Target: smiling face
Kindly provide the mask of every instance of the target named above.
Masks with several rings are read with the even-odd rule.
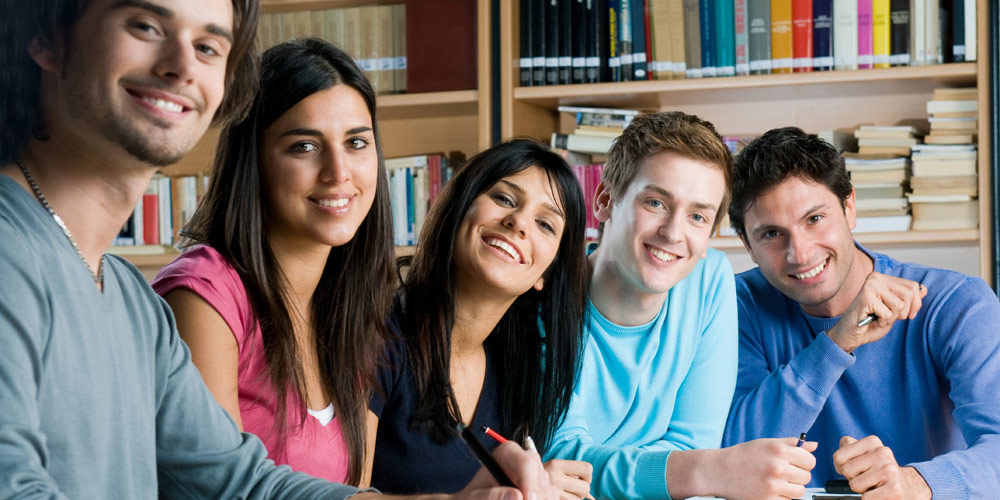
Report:
[[[310,245],[339,246],[351,240],[367,215],[375,198],[379,166],[371,115],[363,99],[357,91],[346,85],[336,85],[328,89],[317,92],[302,100],[283,114],[263,132],[260,147],[261,181],[268,213],[268,238],[273,242],[277,239],[301,247]]]
[[[103,145],[120,148],[136,159],[152,165],[166,165],[176,162],[192,148],[206,131],[224,95],[227,58],[232,42],[233,9],[229,0],[91,0],[73,30],[66,63],[53,50],[32,45],[32,56],[43,69],[43,99],[47,123],[60,134],[74,136],[79,143],[91,147]]]
[[[561,201],[545,171],[538,167],[530,167],[516,174],[505,177],[475,198],[465,215],[456,235],[454,254],[457,286],[472,284],[477,290],[493,289],[512,299],[535,287],[540,290],[543,285],[543,275],[557,254],[565,223]]]
[[[597,258],[609,264],[612,278],[618,281],[618,289],[630,290],[643,295],[662,295],[690,273],[699,259],[705,256],[712,230],[725,190],[725,180],[720,168],[710,163],[685,157],[673,152],[660,152],[642,161],[634,176],[618,200],[613,200],[602,183],[597,192],[597,217],[605,225]]]
[[[861,267],[851,232],[856,224],[854,192],[846,199],[843,207],[835,194],[824,185],[791,176],[772,189],[757,197],[745,213],[746,247],[768,281],[785,295],[799,303],[806,312],[818,316],[836,316],[846,308],[860,287],[851,285],[859,278],[862,283],[867,272]]]

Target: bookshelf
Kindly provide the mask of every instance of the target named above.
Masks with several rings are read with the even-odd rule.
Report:
[[[977,86],[979,98],[978,168],[980,224],[979,229],[946,231],[911,231],[903,233],[873,233],[856,235],[859,242],[876,250],[906,249],[904,259],[932,263],[942,258],[965,259],[974,254],[979,264],[964,262],[965,271],[991,281],[991,205],[992,167],[989,162],[990,138],[989,101],[988,0],[977,0],[978,61],[973,62],[856,70],[630,82],[520,87],[518,70],[520,2],[516,0],[500,1],[500,63],[501,134],[504,138],[527,136],[547,142],[553,132],[572,133],[572,124],[561,120],[556,108],[561,105],[677,110],[698,115],[712,122],[723,135],[755,135],[776,127],[794,125],[812,132],[830,129],[848,131],[862,124],[911,124],[927,130],[926,104],[936,87]],[[711,245],[741,259],[749,260],[738,238],[714,238]]]
[[[380,129],[382,149],[386,158],[407,156],[442,151],[462,151],[469,157],[488,146],[491,138],[490,73],[490,0],[475,0],[477,8],[477,58],[479,62],[477,73],[477,89],[421,93],[386,94],[377,96],[377,117]],[[262,0],[262,14],[394,4],[403,4],[404,0]],[[177,164],[164,169],[163,173],[170,176],[208,174],[211,170],[219,131],[211,128],[196,147]],[[162,254],[125,256],[149,278],[178,255],[175,251]],[[400,247],[396,253],[412,252],[412,247]]]

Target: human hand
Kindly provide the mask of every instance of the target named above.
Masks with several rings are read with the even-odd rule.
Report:
[[[561,490],[560,498],[564,500],[575,500],[588,499],[593,500],[590,489],[593,467],[589,462],[568,460],[561,460],[555,459],[544,463],[544,468],[548,474],[552,485]]]
[[[811,472],[816,462],[812,452],[817,449],[818,443],[813,441],[807,441],[800,447],[796,446],[797,438],[779,438],[777,439],[758,439],[719,450],[722,459],[716,464],[719,468],[715,478],[725,478],[720,486],[721,490],[713,494],[732,500],[761,500],[802,498],[805,493],[805,486],[811,479]]]
[[[875,272],[871,272],[867,277],[859,293],[841,316],[840,321],[827,332],[828,337],[845,351],[849,353],[861,345],[876,341],[886,335],[896,320],[913,319],[921,307],[923,298],[927,293],[927,289],[917,282]],[[868,324],[860,327],[856,326],[871,313],[878,318]]]
[[[909,467],[899,467],[891,450],[883,444],[877,436],[872,435],[859,440],[846,436],[841,438],[840,447],[833,455],[835,469],[848,480],[852,490],[862,494],[862,500],[929,500],[931,496],[930,488],[916,469]]]
[[[467,486],[453,496],[453,500],[560,500],[560,490],[551,484],[547,473],[542,465],[540,457],[537,452],[524,450],[515,443],[510,441],[499,445],[492,454],[500,466],[518,488],[499,487],[495,479],[485,468],[481,468]]]

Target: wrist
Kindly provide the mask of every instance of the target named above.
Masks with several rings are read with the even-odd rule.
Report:
[[[831,341],[847,353],[850,354],[858,347],[855,343],[849,340],[850,336],[842,332],[842,325],[845,319],[841,319],[839,322],[826,332],[827,336]]]
[[[907,466],[900,469],[903,481],[904,495],[907,500],[931,500],[932,496],[932,492],[926,481],[916,468],[911,466]]]
[[[668,493],[671,498],[686,498],[698,496],[711,496],[716,493],[708,490],[712,483],[709,479],[712,474],[708,469],[718,460],[714,457],[719,454],[721,450],[702,449],[698,450],[675,451],[669,454],[665,472]]]

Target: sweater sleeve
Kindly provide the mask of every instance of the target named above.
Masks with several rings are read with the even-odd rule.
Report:
[[[40,426],[40,410],[38,406],[39,385],[43,370],[42,361],[47,342],[44,327],[50,314],[49,300],[40,284],[42,271],[31,249],[0,213],[0,273],[3,283],[0,287],[0,409],[0,483],[0,499],[62,499],[66,498],[47,468],[52,459],[46,437]]]
[[[168,306],[160,299],[165,320],[156,346],[157,383],[156,444],[160,498],[311,498],[344,499],[358,492],[356,488],[331,483],[300,473],[295,473],[287,466],[276,467],[267,457],[266,448],[255,435],[239,432],[229,415],[215,402],[190,359],[190,353],[177,334]]]
[[[1000,489],[1000,407],[997,403],[997,389],[1000,385],[1000,337],[996,329],[1000,321],[1000,303],[984,281],[974,278],[967,278],[949,294],[936,303],[936,310],[930,310],[928,320],[930,351],[938,367],[950,384],[949,398],[954,405],[953,416],[969,448],[943,454],[927,461],[912,464],[921,474],[930,486],[934,498],[954,498],[958,499],[993,498]]]
[[[789,319],[769,308],[766,302],[770,297],[760,297],[744,282],[739,285],[739,355],[737,383],[729,413],[723,445],[728,446],[760,438],[788,437],[795,436],[812,427],[834,386],[846,369],[854,363],[855,357],[845,352],[822,331],[806,348],[793,355],[787,364],[779,365],[770,358],[766,346],[776,343],[770,336],[779,336],[783,333],[771,328],[774,324],[789,328],[809,328],[805,323],[789,324]]]
[[[546,457],[589,461],[594,467],[591,491],[596,498],[627,498],[638,499],[669,498],[666,480],[666,465],[671,451],[719,447],[735,381],[737,323],[735,315],[736,299],[733,275],[727,260],[723,259],[707,288],[711,291],[698,299],[709,303],[703,308],[701,337],[689,369],[677,391],[673,414],[669,415],[667,431],[660,439],[640,446],[607,446],[595,442],[589,431],[584,414],[602,408],[601,401],[595,400],[578,387],[574,394],[566,419],[554,437]],[[589,370],[586,362],[582,370]]]

